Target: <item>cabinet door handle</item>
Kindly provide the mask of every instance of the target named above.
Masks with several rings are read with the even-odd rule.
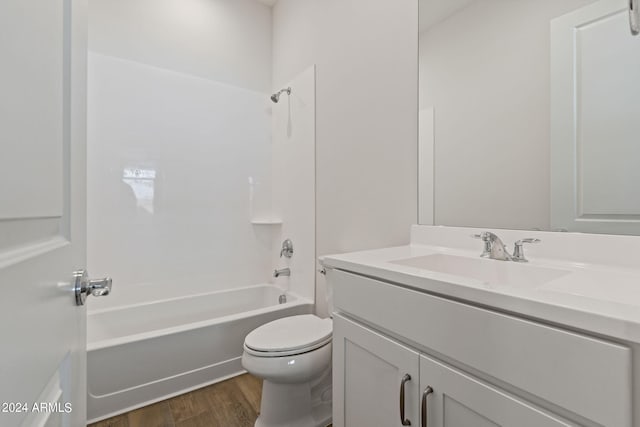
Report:
[[[422,426],[420,427],[428,427],[428,410],[427,399],[429,395],[433,393],[433,390],[431,386],[427,386],[423,392],[422,396],[421,405],[421,422]]]
[[[400,386],[400,403],[399,401],[400,409],[400,414],[401,424],[404,426],[410,426],[411,424],[410,420],[405,418],[405,386],[406,382],[410,381],[412,377],[408,374],[405,374],[402,378]]]

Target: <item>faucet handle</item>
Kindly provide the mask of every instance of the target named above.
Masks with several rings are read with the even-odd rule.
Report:
[[[490,257],[492,242],[490,236],[486,233],[488,232],[483,232],[479,234],[472,234],[471,237],[473,238],[482,240],[484,243],[484,248],[482,254],[479,256],[484,257]]]
[[[280,257],[282,258],[283,256],[287,258],[291,258],[292,257],[294,252],[293,248],[293,244],[291,240],[287,238],[283,241],[282,246],[280,253]]]
[[[514,246],[513,261],[520,262],[528,262],[524,255],[523,246],[526,243],[533,244],[540,243],[542,240],[535,238],[525,238],[515,242]]]

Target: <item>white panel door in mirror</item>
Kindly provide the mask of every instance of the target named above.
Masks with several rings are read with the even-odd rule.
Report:
[[[586,232],[603,232],[611,234],[640,234],[640,169],[637,165],[640,158],[640,52],[640,37],[633,37],[629,30],[627,0],[602,0],[551,21],[551,113],[552,193],[551,226],[555,228]]]
[[[578,217],[610,215],[625,215],[640,219],[640,171],[638,164],[640,157],[640,38],[630,36],[626,10],[603,17],[578,28],[576,35],[576,94],[578,137],[577,144]]]

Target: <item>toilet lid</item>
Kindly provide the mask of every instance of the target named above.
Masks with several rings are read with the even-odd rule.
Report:
[[[245,339],[245,346],[252,350],[262,352],[286,352],[313,347],[330,339],[332,332],[332,323],[331,319],[322,319],[314,315],[299,315],[278,319],[268,323],[257,328],[248,334]]]

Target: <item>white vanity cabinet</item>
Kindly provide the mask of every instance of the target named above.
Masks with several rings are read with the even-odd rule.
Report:
[[[334,295],[334,378],[333,421],[335,427],[389,427],[393,426],[462,427],[509,426],[516,427],[582,426],[632,427],[632,350],[625,345],[437,296],[405,286],[330,268],[326,273]],[[421,410],[423,393],[428,386],[434,391],[426,396],[426,410]],[[401,408],[410,424],[402,423]],[[406,397],[401,406],[401,389]],[[407,373],[411,379],[401,384]]]
[[[341,360],[335,365],[334,386],[334,413],[333,426],[340,427],[377,426],[468,427],[512,426],[523,427],[551,427],[572,425],[560,419],[481,381],[414,350],[375,331],[339,315],[334,315],[334,360]]]

